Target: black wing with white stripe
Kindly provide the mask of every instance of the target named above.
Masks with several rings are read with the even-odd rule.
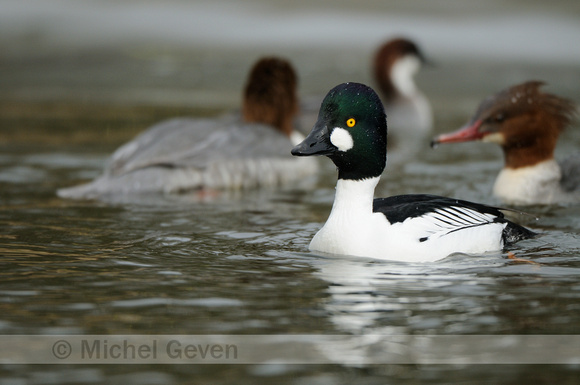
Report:
[[[440,233],[447,234],[463,229],[496,223],[507,223],[502,235],[506,245],[520,240],[533,237],[535,233],[506,219],[504,215],[499,208],[461,200],[426,194],[417,194],[415,195],[402,195],[385,198],[375,199],[373,205],[373,211],[383,213],[391,224],[404,221],[410,218],[424,218],[428,220],[431,226],[429,233]],[[427,240],[428,236],[420,239],[421,242]]]

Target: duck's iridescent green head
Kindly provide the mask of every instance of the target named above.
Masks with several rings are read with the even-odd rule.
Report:
[[[347,179],[358,180],[373,177],[380,176],[384,169],[386,161],[387,125],[383,104],[373,89],[363,84],[357,83],[344,83],[335,87],[327,94],[322,103],[317,122],[311,132],[306,139],[292,150],[292,154],[297,156],[326,155],[335,163],[339,172],[338,179]]]

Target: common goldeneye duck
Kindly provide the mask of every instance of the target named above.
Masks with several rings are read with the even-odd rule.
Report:
[[[333,161],[339,171],[334,203],[328,220],[311,241],[309,248],[315,252],[370,257],[389,260],[423,262],[439,260],[453,253],[481,253],[500,250],[507,244],[534,236],[533,232],[506,219],[500,209],[476,203],[432,195],[404,195],[381,199],[373,199],[374,190],[386,165],[387,123],[383,106],[377,94],[368,86],[357,83],[344,83],[332,89],[323,100],[317,122],[306,139],[292,150],[292,154],[298,156],[325,155]]]
[[[431,130],[433,123],[432,109],[428,100],[416,85],[414,77],[427,61],[416,43],[406,38],[395,38],[382,45],[375,54],[373,72],[389,121],[389,126],[391,133],[395,132],[399,136],[407,136],[419,133],[426,133]]]
[[[570,123],[577,111],[574,102],[552,94],[543,92],[539,89],[544,83],[536,81],[529,81],[506,89],[484,100],[468,123],[456,132],[439,135],[432,141],[432,145],[479,140],[485,142],[498,144],[503,150],[505,163],[496,180],[493,189],[494,195],[505,203],[517,205],[550,204],[580,201],[580,154],[575,154],[560,164],[554,158],[554,152],[559,135]]]
[[[262,58],[251,69],[244,91],[241,118],[229,116],[216,119],[179,118],[162,122],[152,127],[118,149],[113,155],[102,176],[87,184],[58,190],[58,195],[65,198],[88,199],[139,193],[169,193],[201,189],[212,190],[249,188],[280,185],[301,180],[317,171],[317,165],[313,162],[301,162],[289,155],[288,151],[305,137],[293,130],[293,121],[298,111],[297,78],[294,70],[288,61],[277,58]]]

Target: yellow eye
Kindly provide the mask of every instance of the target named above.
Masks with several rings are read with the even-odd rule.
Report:
[[[354,127],[356,123],[355,119],[353,118],[349,118],[346,122],[347,126],[350,127]]]

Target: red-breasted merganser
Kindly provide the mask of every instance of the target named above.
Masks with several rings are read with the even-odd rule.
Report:
[[[537,81],[529,81],[506,89],[490,97],[483,101],[467,125],[455,132],[439,135],[433,140],[432,144],[459,142],[478,140],[485,142],[498,144],[503,150],[505,163],[496,180],[493,189],[493,194],[504,203],[518,205],[552,204],[580,201],[580,154],[574,155],[559,164],[554,158],[554,152],[559,135],[570,123],[577,111],[575,104],[569,100],[540,90],[544,83]]]

